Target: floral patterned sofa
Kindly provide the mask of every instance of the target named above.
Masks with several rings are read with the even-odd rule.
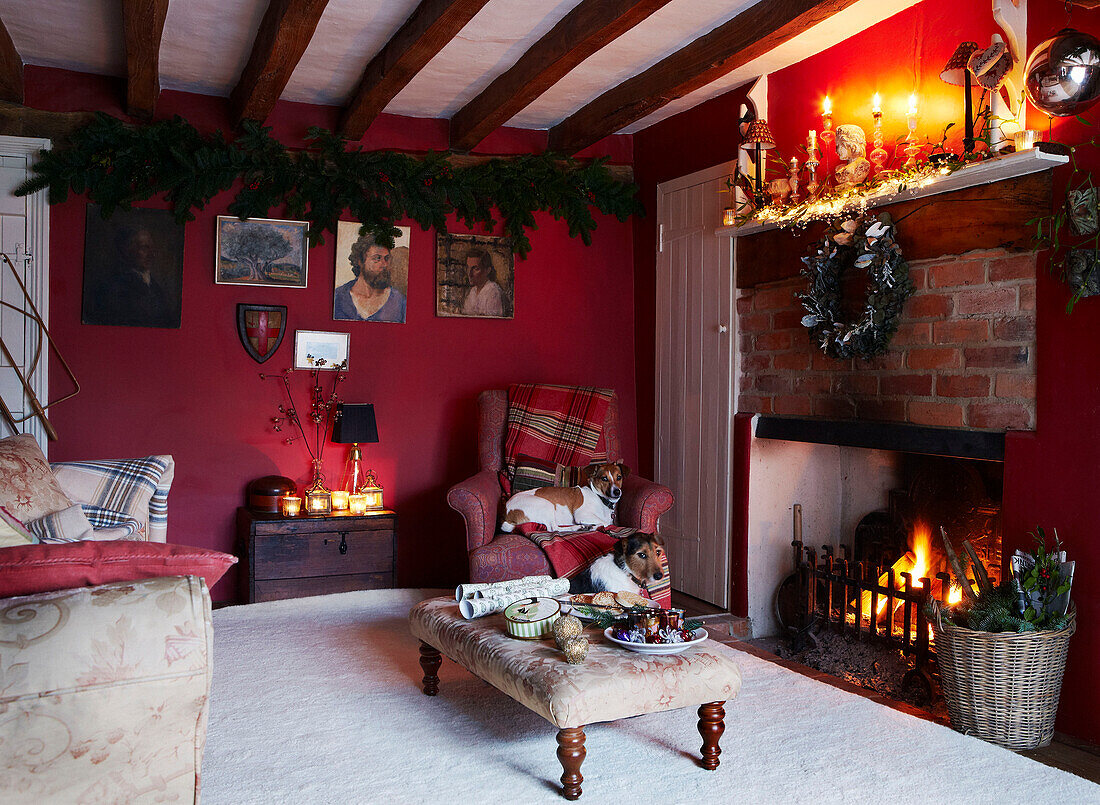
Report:
[[[210,596],[202,577],[191,575],[153,578],[0,598],[0,793],[4,803],[197,802],[211,678],[212,633]],[[135,519],[143,522],[132,539],[165,542],[167,495],[174,467],[168,455],[165,469],[141,502],[149,508]],[[58,478],[80,474],[80,462],[66,463]],[[90,470],[101,473],[113,462],[87,462]],[[73,502],[81,499],[63,480],[62,487]]]

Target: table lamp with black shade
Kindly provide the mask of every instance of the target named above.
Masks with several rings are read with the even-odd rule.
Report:
[[[373,476],[373,472],[364,470],[361,451],[359,445],[363,443],[375,443],[379,441],[376,421],[373,404],[357,404],[345,403],[338,406],[332,435],[332,442],[352,445],[342,480],[342,489],[350,495],[361,495],[378,488]],[[368,508],[381,508],[381,495],[378,493],[378,505],[374,506],[368,504]]]

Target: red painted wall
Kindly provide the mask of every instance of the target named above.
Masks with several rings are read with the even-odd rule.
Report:
[[[1057,529],[1077,565],[1074,592],[1080,627],[1071,644],[1057,729],[1100,743],[1100,698],[1095,696],[1093,681],[1100,667],[1100,542],[1095,536],[1096,467],[1100,465],[1100,351],[1095,335],[1100,329],[1100,298],[1081,301],[1071,316],[1065,315],[1066,288],[1047,273],[1045,257],[1041,257],[1038,281],[1038,430],[1033,434],[1009,434],[1004,491],[1006,550],[1031,544],[1026,532],[1038,524]],[[959,42],[969,39],[985,45],[996,30],[988,3],[959,3],[955,0],[926,0],[871,29],[769,77],[769,121],[784,160],[797,155],[809,129],[820,129],[821,100],[828,93],[833,102],[835,124],[854,122],[871,131],[870,99],[875,91],[882,93],[887,146],[904,130],[904,116],[910,91],[920,97],[918,136],[938,140],[947,122],[962,120],[962,90],[943,83],[938,74]],[[635,169],[649,205],[655,197],[655,183],[731,159],[736,154],[734,129],[740,96],[734,92],[634,135]],[[644,424],[652,421],[654,221],[650,218],[636,222],[634,237],[636,257],[639,443],[644,469],[651,463],[652,439]],[[1065,8],[1061,0],[1029,0],[1029,47],[1033,47],[1065,25]],[[1075,144],[1088,139],[1097,132],[1069,118],[1052,122],[1053,139]],[[1100,37],[1100,12],[1074,9],[1073,26]],[[1029,109],[1029,126],[1046,130],[1047,117]],[[1100,168],[1100,157],[1082,152],[1083,166]],[[1093,123],[1100,119],[1100,104],[1085,114]],[[1065,171],[1059,171],[1055,182],[1065,181]]]
[[[183,319],[181,330],[94,326],[80,324],[85,201],[76,197],[51,209],[50,329],[83,386],[78,396],[50,411],[61,437],[49,451],[54,460],[173,454],[177,469],[169,505],[169,541],[234,551],[234,516],[248,480],[275,472],[305,481],[309,470],[305,447],[283,445],[269,422],[282,398],[277,381],[259,379],[260,371],[277,373],[292,363],[293,333],[289,331],[276,355],[261,367],[244,352],[235,329],[237,303],[287,304],[290,328],[351,332],[350,373],[339,394],[347,401],[375,403],[381,443],[363,447],[366,463],[377,470],[387,504],[400,514],[398,577],[400,586],[451,586],[466,578],[465,532],[460,517],[445,505],[445,490],[477,470],[475,442],[476,395],[484,389],[531,381],[614,387],[620,398],[625,460],[636,466],[631,224],[602,217],[590,248],[569,237],[565,225],[540,214],[529,259],[517,263],[515,320],[487,321],[436,317],[434,305],[435,234],[413,224],[407,324],[333,322],[334,237],[310,251],[308,289],[267,289],[214,284],[215,219],[232,199],[228,193],[214,200],[185,230]],[[120,81],[33,67],[27,69],[27,105],[52,110],[96,109],[119,115]],[[446,121],[383,116],[366,132],[364,147],[420,150],[446,148]],[[181,114],[202,129],[228,128],[225,99],[165,91],[157,115]],[[271,119],[277,136],[289,145],[299,144],[307,125],[335,126],[334,108],[281,103]],[[545,133],[503,129],[482,146],[494,153],[537,151],[545,146]],[[345,447],[331,444],[324,457],[329,481],[338,482],[346,454]],[[615,137],[604,143],[615,161],[630,161],[630,137]],[[215,599],[231,599],[234,594],[232,573],[213,590]],[[307,389],[303,372],[298,374],[296,403],[304,407]],[[54,363],[53,389],[66,388]]]

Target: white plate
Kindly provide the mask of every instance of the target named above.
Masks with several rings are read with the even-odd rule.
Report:
[[[666,655],[677,654],[700,643],[708,637],[707,631],[701,627],[695,630],[693,640],[681,643],[638,643],[619,640],[612,636],[612,627],[604,630],[605,637],[612,642],[622,647],[639,653],[655,655]]]

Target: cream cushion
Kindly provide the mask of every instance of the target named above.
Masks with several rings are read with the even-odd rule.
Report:
[[[30,533],[22,523],[0,505],[0,548],[38,543],[37,537]]]
[[[32,436],[23,434],[0,439],[0,506],[4,507],[14,516],[25,523],[35,520],[43,516],[69,507],[73,503],[62,490],[36,441]]]

